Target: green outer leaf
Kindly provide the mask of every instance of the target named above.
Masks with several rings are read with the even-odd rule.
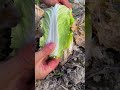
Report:
[[[16,49],[18,49],[22,47],[27,43],[32,41],[34,38],[34,7],[33,9],[34,5],[34,0],[23,0],[25,1],[21,0],[14,0],[14,3],[19,12],[20,12],[21,16],[20,22],[19,22],[17,26],[12,29],[11,36],[12,37],[11,41],[11,45],[10,47],[15,50]]]
[[[55,7],[52,7],[45,10],[45,14],[44,17],[41,22],[41,26],[44,32],[44,34],[40,39],[40,46],[44,46],[46,44],[51,42],[55,42],[56,43],[56,47],[54,51],[51,55],[51,56],[56,57],[62,57],[63,53],[64,50],[70,47],[70,45],[73,39],[73,34],[70,28],[71,24],[72,25],[74,21],[74,19],[72,15],[72,10],[71,10],[65,6],[63,5],[56,4]]]

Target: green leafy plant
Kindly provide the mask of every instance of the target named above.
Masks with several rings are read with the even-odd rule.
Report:
[[[70,28],[74,21],[74,19],[72,15],[72,10],[63,5],[56,4],[55,6],[47,9],[45,11],[44,17],[41,22],[41,26],[43,30],[44,34],[40,39],[40,45],[41,47],[48,43],[53,42],[57,43],[56,44],[56,47],[54,51],[51,55],[53,57],[62,57],[64,50],[68,49],[69,48],[71,43],[72,43],[73,38],[73,34],[71,30],[71,28]]]
[[[17,9],[20,13],[20,20],[16,27],[12,28],[11,37],[11,45],[10,47],[15,51],[20,48],[21,48],[27,43],[32,42],[30,41],[34,39],[34,7],[33,9],[34,5],[34,0],[23,0],[25,1],[21,0],[14,0],[14,3]]]

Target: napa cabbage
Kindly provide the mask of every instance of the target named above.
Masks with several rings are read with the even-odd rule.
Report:
[[[72,15],[72,9],[70,9],[63,5],[57,4],[53,7],[52,7],[45,9],[44,17],[41,21],[41,27],[44,33],[42,37],[40,39],[40,47],[43,47],[44,45],[49,43],[52,42],[56,43],[56,47],[54,51],[50,56],[55,57],[62,57],[63,54],[66,49],[70,48],[70,46],[73,40],[73,33],[71,29],[71,25],[73,24],[74,20],[73,16]]]

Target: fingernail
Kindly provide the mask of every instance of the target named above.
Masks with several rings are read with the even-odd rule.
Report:
[[[50,50],[51,49],[55,48],[55,43],[51,42],[52,43],[48,43],[47,46]]]

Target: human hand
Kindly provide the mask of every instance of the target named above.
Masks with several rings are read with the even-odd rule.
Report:
[[[64,5],[68,7],[68,8],[72,8],[72,6],[69,2],[68,0],[43,0],[44,3],[49,6],[53,6],[57,3],[63,4]]]
[[[2,73],[0,75],[0,82],[1,80],[0,86],[0,90],[9,90],[7,89],[12,90],[32,90],[32,87],[34,90],[34,85],[35,81],[34,83],[34,78],[37,79],[44,79],[50,72],[56,68],[59,63],[59,60],[54,59],[47,61],[48,59],[48,55],[50,55],[54,49],[55,48],[55,44],[53,43],[49,43],[51,44],[47,44],[43,49],[38,52],[35,53],[35,45],[33,44],[29,44],[17,53],[16,56],[5,62],[0,63],[0,71],[2,71]],[[34,60],[35,62],[35,68],[34,65]],[[33,82],[31,82],[31,78],[33,81]],[[30,84],[26,84],[29,82],[30,82]],[[35,77],[34,74],[34,72],[35,73]],[[35,58],[34,56],[35,54]],[[9,71],[9,75],[8,73]],[[35,72],[34,71],[35,69]]]
[[[38,79],[43,79],[52,71],[58,66],[60,60],[58,59],[59,60],[55,59],[48,60],[48,55],[50,55],[53,51],[55,47],[55,43],[50,43],[46,45],[43,49],[38,52],[35,53],[35,78]]]
[[[0,62],[0,73],[1,71],[0,78],[0,90],[30,90],[34,88],[35,81],[34,79],[35,77],[34,72],[35,74],[34,70],[35,66],[34,68],[35,63],[34,65],[35,61],[35,44],[33,43],[29,43],[31,44],[28,44],[18,52],[17,52],[15,56],[7,59],[7,60]],[[27,84],[28,83],[30,84]]]

